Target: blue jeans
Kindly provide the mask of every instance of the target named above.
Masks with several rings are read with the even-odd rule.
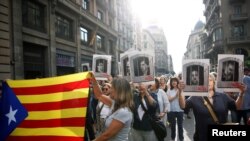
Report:
[[[183,129],[183,116],[184,112],[171,112],[167,113],[169,114],[169,120],[171,128],[171,139],[174,140],[176,136],[176,118],[177,120],[178,130],[179,140],[182,141],[184,140]]]

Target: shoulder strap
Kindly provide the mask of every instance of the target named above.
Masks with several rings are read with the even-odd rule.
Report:
[[[210,114],[212,117],[215,123],[219,123],[219,121],[215,113],[210,104],[210,101],[206,98],[208,97],[203,98],[205,97],[202,97],[204,102],[204,104],[208,109],[210,113]]]
[[[97,112],[98,114],[99,115],[100,115],[102,108],[103,110],[104,104],[103,102],[100,108],[99,108]],[[98,104],[98,106],[99,106],[99,105]]]
[[[148,110],[146,109],[144,104],[141,98],[140,97],[140,102],[143,110],[147,113]]]

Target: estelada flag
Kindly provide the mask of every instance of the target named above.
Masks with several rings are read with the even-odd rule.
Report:
[[[7,82],[14,92],[22,104],[28,112],[28,116],[10,135],[7,139],[7,141],[83,141],[84,139],[85,121],[88,102],[89,82],[91,75],[88,71],[83,73],[79,73],[68,75],[40,79],[22,80],[7,80]]]

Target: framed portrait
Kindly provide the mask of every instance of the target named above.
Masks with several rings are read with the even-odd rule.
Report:
[[[236,82],[242,82],[243,74],[244,74],[243,71],[244,64],[243,59],[244,61],[244,56],[242,55],[223,54],[222,54],[219,54],[218,56],[218,60],[217,79],[217,87],[220,88],[224,88],[222,89],[226,92],[237,92],[239,91],[237,87],[236,89]]]
[[[190,59],[186,60],[183,60],[183,71],[182,77],[183,75],[183,81],[184,81],[186,85],[184,89],[184,94],[187,95],[199,96],[203,96],[207,95],[208,90],[208,86],[209,68],[209,59]]]
[[[94,56],[93,54],[93,65],[92,69],[94,73],[96,78],[99,80],[106,80],[107,78],[111,73],[111,56],[109,55],[99,55],[95,54]]]
[[[131,71],[130,67],[131,69],[130,65],[131,67],[129,60],[129,56],[127,55],[123,55],[123,57],[122,55],[120,59],[121,61],[121,75],[126,79],[129,81],[131,81]]]
[[[83,72],[90,71],[90,64],[88,63],[82,63],[81,66],[81,71]]]
[[[153,57],[151,55],[142,53],[140,54],[134,54],[130,56],[129,57],[131,78],[134,83],[144,82],[153,81],[154,79],[154,74]]]

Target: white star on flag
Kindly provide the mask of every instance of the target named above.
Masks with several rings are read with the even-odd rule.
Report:
[[[13,111],[12,108],[12,106],[10,106],[9,114],[8,112],[6,115],[8,118],[8,125],[10,125],[11,121],[17,122],[16,121],[15,115],[18,110],[17,109]]]

